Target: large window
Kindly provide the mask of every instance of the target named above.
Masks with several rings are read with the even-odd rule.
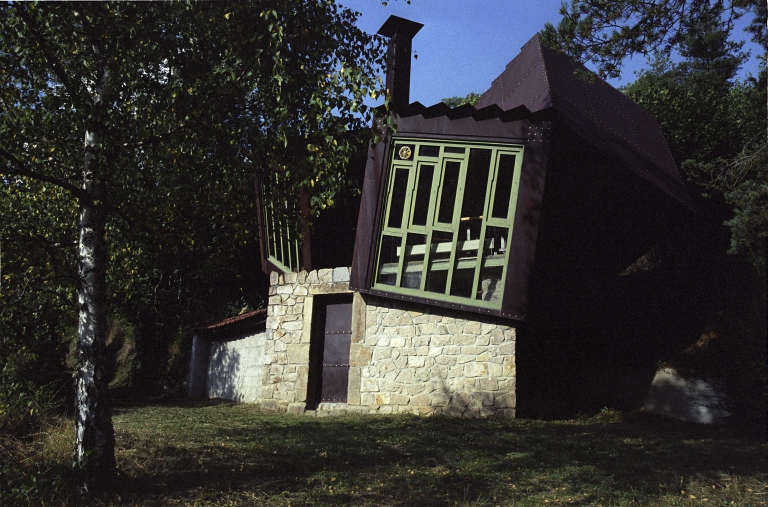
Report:
[[[523,146],[463,143],[398,138],[393,143],[381,235],[378,247],[374,288],[406,295],[412,295],[494,309],[500,308],[522,161]]]

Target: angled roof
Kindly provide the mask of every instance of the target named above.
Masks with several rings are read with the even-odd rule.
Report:
[[[233,328],[241,326],[254,327],[258,327],[265,324],[268,311],[264,308],[242,314],[236,316],[213,322],[204,323],[192,328],[197,333],[202,333],[220,331],[229,328]]]
[[[503,73],[494,80],[491,87],[478,99],[477,110],[494,105],[505,111],[522,106],[534,113],[553,107],[573,131],[587,141],[624,162],[634,172],[686,206],[692,208],[691,200],[666,142],[654,117],[600,78],[589,80],[586,68],[573,62],[566,56],[541,44],[537,34],[521,48],[521,53],[510,62]]]

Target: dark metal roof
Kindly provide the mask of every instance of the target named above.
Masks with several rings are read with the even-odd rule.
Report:
[[[641,178],[651,183],[686,206],[692,208],[691,200],[666,142],[654,117],[600,78],[591,79],[586,68],[570,60],[567,56],[542,45],[537,34],[521,48],[521,53],[508,64],[505,71],[493,81],[491,88],[484,93],[478,101],[476,114],[494,105],[504,111],[523,106],[533,113],[553,107],[574,132],[590,143],[626,163],[629,168]]]
[[[391,15],[381,27],[377,33],[380,35],[391,38],[398,35],[412,39],[420,30],[424,25],[420,23],[396,16]]]
[[[397,113],[398,118],[408,118],[420,115],[426,119],[430,119],[444,116],[451,120],[467,118],[471,117],[476,121],[482,121],[497,118],[504,123],[522,120],[528,120],[535,122],[553,119],[553,109],[545,109],[531,112],[524,104],[508,110],[502,110],[498,105],[494,104],[481,108],[472,107],[469,103],[453,108],[441,102],[428,107],[417,101],[401,108]],[[382,115],[386,113],[385,107],[381,106],[377,109]]]

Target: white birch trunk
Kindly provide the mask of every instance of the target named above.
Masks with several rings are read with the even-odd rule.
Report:
[[[100,152],[99,118],[92,122],[85,134],[85,150],[83,172],[83,188],[86,195],[80,201],[79,262],[78,266],[79,284],[79,315],[76,382],[75,443],[75,461],[82,473],[80,487],[83,493],[102,487],[112,475],[115,467],[113,427],[109,410],[107,374],[104,370],[106,345],[106,268],[107,254],[105,234],[106,213],[105,204],[106,195],[104,177],[103,156]],[[99,109],[107,86],[105,70],[94,100],[94,113]]]

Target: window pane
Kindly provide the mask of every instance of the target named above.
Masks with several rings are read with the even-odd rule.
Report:
[[[419,149],[419,156],[434,157],[439,157],[440,151],[440,147],[433,145],[422,145]]]
[[[498,302],[501,292],[501,288],[503,284],[502,277],[507,246],[508,236],[508,228],[487,227],[485,237],[483,243],[483,254],[479,282],[478,291],[476,298],[484,301],[493,302]]]
[[[400,228],[401,226],[404,208],[408,181],[408,169],[404,168],[398,168],[395,173],[395,177],[393,187],[387,226],[391,228]]]
[[[447,153],[454,153],[461,154],[465,153],[466,149],[461,147],[454,147],[446,146],[443,150]]]
[[[396,283],[399,259],[399,254],[401,243],[401,238],[399,237],[385,235],[382,239],[377,276],[377,283],[394,286]]]
[[[443,180],[441,188],[440,206],[438,216],[438,222],[447,224],[452,223],[454,207],[460,169],[460,162],[448,161],[445,165]]]
[[[425,288],[426,291],[444,294],[446,292],[447,278],[450,266],[450,259],[452,248],[453,233],[438,231],[433,231],[429,255],[429,263]]]
[[[462,208],[461,217],[482,217],[485,201],[489,170],[491,163],[492,150],[482,149],[471,149],[468,164]]]
[[[461,231],[458,238],[455,257],[454,270],[452,277],[450,293],[454,296],[472,298],[472,288],[477,260],[479,239],[466,240]]]
[[[407,234],[403,273],[401,279],[401,287],[415,289],[420,289],[426,245],[426,235],[420,234]]]
[[[430,203],[431,191],[434,169],[434,165],[421,165],[419,169],[419,175],[413,214],[412,221],[412,225],[422,226],[426,226]]]
[[[500,158],[497,174],[497,180],[494,195],[494,200],[492,216],[495,218],[507,218],[509,209],[509,204],[512,188],[512,183],[514,174],[515,162],[515,155],[503,155]]]

